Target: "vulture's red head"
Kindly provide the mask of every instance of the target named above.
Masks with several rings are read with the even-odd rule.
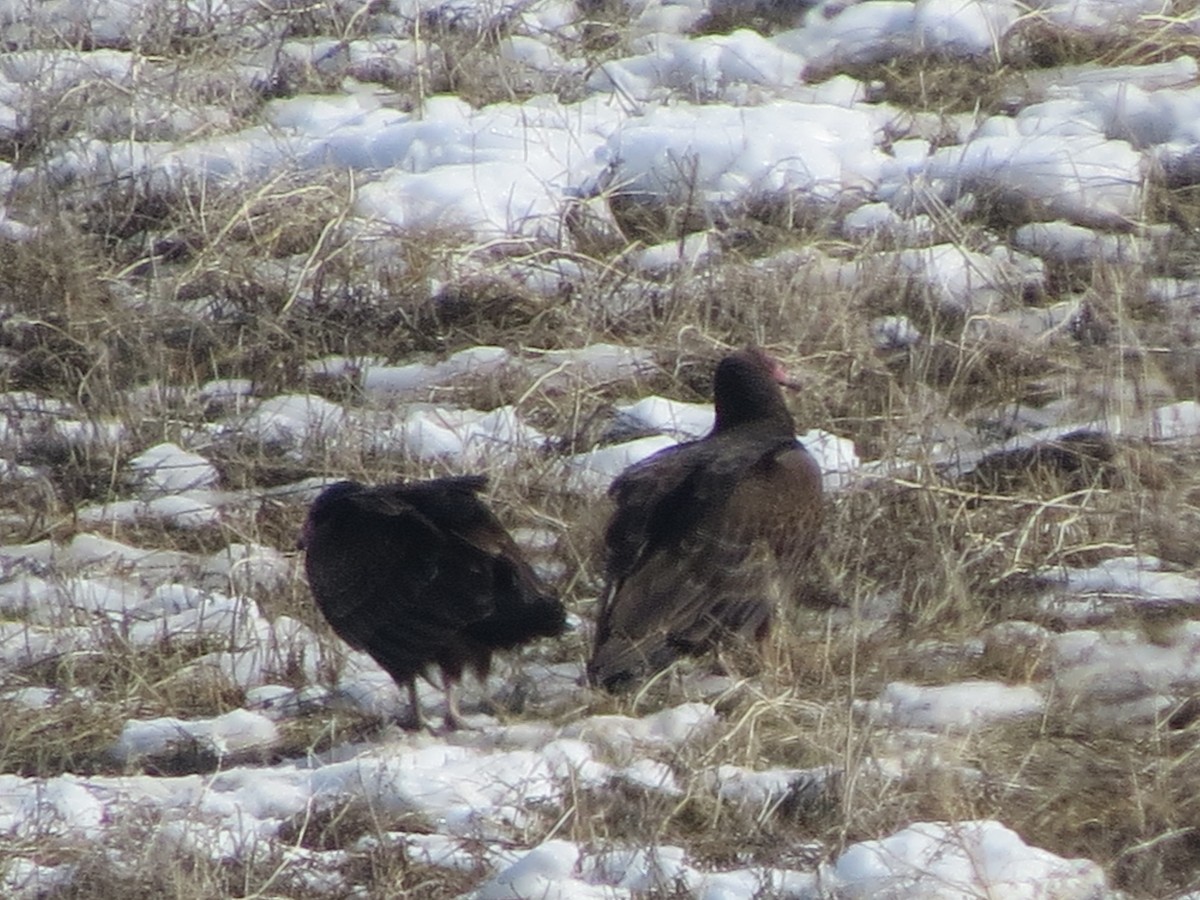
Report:
[[[784,367],[775,359],[756,347],[750,347],[723,358],[718,365],[714,377],[714,401],[716,416],[713,432],[717,433],[742,425],[753,423],[773,423],[794,432],[794,422],[784,400],[780,385],[793,386]]]

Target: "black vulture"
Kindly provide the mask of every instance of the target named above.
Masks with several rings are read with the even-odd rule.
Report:
[[[765,641],[774,618],[778,594],[792,589],[810,556],[823,515],[822,479],[818,464],[795,437],[795,426],[779,385],[786,382],[782,367],[758,348],[749,348],[721,359],[714,376],[715,423],[708,436],[661,451],[622,472],[608,490],[617,505],[606,530],[606,586],[600,600],[594,645],[588,666],[589,683],[615,692],[662,671],[678,657],[703,654],[729,640]]]
[[[369,654],[402,687],[408,688],[412,711],[403,725],[419,729],[424,723],[414,682],[432,667],[438,667],[446,696],[446,728],[462,727],[454,688],[468,667],[482,679],[489,673],[493,652],[562,633],[566,627],[565,608],[536,575],[504,527],[477,495],[487,484],[486,476],[459,476],[419,482],[368,486],[347,480],[327,487],[312,503],[300,539],[309,585],[317,604],[335,632],[350,645]]]

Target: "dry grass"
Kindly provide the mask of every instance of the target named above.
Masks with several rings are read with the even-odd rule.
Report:
[[[384,235],[372,251],[343,231],[355,194],[346,178],[270,181],[249,196],[205,188],[177,197],[146,196],[115,185],[87,205],[36,184],[23,201],[54,212],[33,242],[0,244],[0,386],[74,403],[83,418],[125,423],[126,441],[103,449],[47,439],[24,441],[15,453],[43,474],[0,498],[4,542],[68,538],[82,530],[71,514],[83,504],[122,496],[121,469],[130,452],[209,424],[220,416],[196,397],[210,378],[249,378],[257,395],[310,390],[352,406],[367,402],[352,384],[323,382],[302,373],[303,362],[336,353],[408,362],[487,342],[525,353],[604,340],[653,347],[660,371],[636,384],[588,386],[567,392],[504,379],[473,382],[437,399],[483,409],[513,402],[554,444],[491,482],[488,498],[507,525],[550,528],[564,569],[559,585],[571,609],[587,614],[599,585],[597,545],[606,509],[561,488],[557,457],[591,446],[613,402],[654,391],[690,401],[706,399],[713,361],[728,348],[756,341],[780,355],[807,385],[792,403],[802,427],[823,427],[854,440],[867,461],[914,457],[914,466],[833,497],[818,577],[846,608],[797,611],[779,638],[772,664],[721,701],[717,732],[667,760],[686,791],[673,799],[622,784],[579,793],[538,819],[527,838],[568,837],[590,845],[680,843],[699,861],[805,867],[858,839],[879,837],[915,820],[998,817],[1038,847],[1099,861],[1117,886],[1140,898],[1199,888],[1196,728],[1156,723],[1098,735],[1067,708],[1038,721],[988,727],[944,739],[935,758],[906,762],[901,777],[884,777],[872,760],[900,756],[904,735],[865,721],[853,708],[898,678],[932,684],[982,676],[1020,685],[1045,675],[1049,662],[1036,650],[962,650],[994,624],[1016,619],[1063,627],[1039,610],[1029,584],[1042,568],[1147,552],[1187,570],[1200,563],[1200,480],[1188,449],[1124,442],[1101,476],[1065,483],[1056,471],[1023,471],[983,485],[950,478],[925,459],[943,429],[1001,430],[1014,408],[1067,397],[1084,409],[1136,414],[1165,398],[1195,396],[1200,374],[1189,338],[1139,298],[1148,276],[1195,273],[1194,246],[1185,236],[1155,268],[1102,266],[1061,279],[1056,291],[1088,291],[1111,336],[1106,342],[981,346],[904,285],[883,278],[855,291],[809,288],[805,271],[755,269],[741,264],[777,250],[818,248],[841,260],[875,252],[842,244],[798,211],[753,210],[721,227],[731,249],[721,267],[650,284],[626,262],[639,244],[677,238],[698,221],[693,208],[647,209],[629,197],[611,197],[618,238],[585,254],[542,248],[466,248],[457,233]],[[215,644],[170,642],[136,653],[116,632],[94,649],[6,674],[5,688],[43,686],[79,696],[41,711],[5,707],[0,772],[40,777],[120,771],[108,754],[122,721],[133,716],[212,716],[242,705],[238,688],[178,677],[179,670]],[[1152,61],[1197,48],[1164,22],[1099,45],[1029,20],[991,69],[943,60],[899,61],[858,73],[882,81],[887,100],[934,115],[1009,109],[1031,67]],[[313,896],[282,857],[231,865],[184,853],[158,839],[160,822],[128,822],[128,867],[116,869],[98,852],[48,844],[5,851],[79,865],[77,878],[48,897]],[[385,843],[387,831],[421,832],[431,826],[354,805],[306,815],[284,828],[282,846],[327,851],[373,836],[380,844],[350,853],[343,871],[374,896],[440,897],[470,888],[479,875],[420,866]],[[442,54],[428,74],[387,81],[399,106],[415,109],[432,92],[451,89],[475,105],[578,90],[498,59],[497,46],[513,33],[508,21],[477,29],[426,21],[423,34]],[[231,442],[209,449],[227,489],[253,492],[311,475],[381,480],[442,474],[438,466],[343,446],[285,459],[260,446]],[[234,540],[292,551],[304,508],[276,496],[245,504],[210,531],[122,525],[109,534],[132,545],[208,554]],[[720,764],[831,768],[841,773],[826,792],[798,793],[770,811],[722,803],[693,775]],[[289,721],[276,755],[312,757],[379,734],[380,722],[342,714]],[[26,133],[0,152],[19,166],[39,159],[67,123],[112,93],[103,85],[40,105]],[[296,616],[324,636],[331,679],[341,652],[299,582],[255,597],[268,617]],[[511,278],[511,266],[561,256],[585,272],[561,297],[538,294]],[[908,314],[929,338],[912,350],[881,355],[872,346],[864,323],[877,314]],[[596,64],[623,51],[622,8],[595,3],[584,36]],[[1159,187],[1148,218],[1193,226],[1200,218],[1195,188]],[[293,18],[291,36],[361,33],[353,15],[316,6]],[[201,66],[202,33],[170,27],[146,46],[163,53],[182,42]],[[981,222],[938,222],[968,245],[1000,212]],[[154,404],[129,392],[153,381],[177,391]],[[578,636],[540,653],[576,660],[586,649]],[[281,93],[321,86],[322,73],[295,72]],[[628,711],[627,701],[592,697],[585,712]],[[1119,624],[1155,634],[1154,616],[1129,614]],[[236,104],[249,121],[262,97],[249,93]],[[637,711],[678,699],[669,685]],[[708,31],[746,23],[709,21]]]
[[[1148,446],[1122,448],[1115,481],[1064,485],[1048,472],[984,486],[950,481],[931,468],[917,468],[835,497],[820,566],[831,588],[853,610],[881,595],[897,597],[897,613],[886,621],[844,620],[844,612],[799,612],[774,667],[721,705],[725,723],[714,738],[668,761],[690,788],[681,800],[620,786],[582,793],[547,818],[546,832],[598,846],[618,842],[683,844],[698,862],[794,865],[918,819],[999,817],[1039,847],[1101,861],[1120,886],[1142,897],[1195,884],[1191,863],[1197,810],[1186,788],[1193,757],[1190,734],[1154,729],[1101,739],[1077,732],[1068,720],[987,728],[952,741],[958,765],[911,765],[900,780],[872,775],[872,758],[889,755],[894,737],[851,715],[850,699],[871,699],[891,680],[943,681],[986,676],[1021,684],[1040,670],[1038,659],[953,656],[933,664],[925,647],[931,639],[954,645],[1003,620],[1035,614],[1012,579],[1062,562],[1085,563],[1118,552],[1149,552],[1188,566],[1195,565],[1197,479],[1183,460]],[[662,374],[635,389],[703,400],[713,361],[722,348],[759,340],[784,356],[812,387],[794,399],[802,423],[830,427],[885,459],[923,432],[925,415],[983,415],[1026,389],[1032,377],[1000,350],[996,363],[1008,376],[970,374],[977,360],[960,353],[939,368],[918,354],[899,365],[877,357],[856,322],[880,309],[877,296],[816,295],[798,305],[786,278],[730,271],[715,295],[704,280],[679,290],[672,310],[619,335],[657,348]],[[3,770],[32,775],[115,771],[105,752],[115,737],[114,723],[130,715],[213,715],[239,706],[241,697],[216,684],[200,694],[170,674],[208,647],[168,647],[132,656],[115,644],[91,657],[23,671],[23,683],[87,691],[88,702],[14,717],[0,752]],[[509,525],[548,525],[560,535],[556,557],[568,563],[562,585],[571,606],[584,610],[598,585],[595,550],[604,510],[552,486],[553,457],[533,460],[492,484],[489,499]],[[307,319],[309,331],[285,333],[297,320],[278,298],[256,314],[254,350],[166,371],[192,390],[208,377],[242,375],[272,391],[293,385],[295,361],[356,346],[357,333],[333,317]],[[769,812],[719,802],[690,775],[720,762],[755,768],[828,766],[850,774],[816,800],[800,796]],[[126,879],[85,858],[85,878],[57,896],[165,895],[186,897],[280,883],[280,861],[230,868],[195,862],[203,873],[192,890],[148,857],[145,869]],[[229,486],[253,490],[313,473],[381,480],[436,474],[426,465],[344,454],[284,463],[249,445],[216,455]],[[266,500],[213,533],[122,527],[113,535],[134,545],[210,552],[230,539],[255,540],[290,551],[304,509],[283,499]],[[123,328],[138,328],[142,377],[167,354],[152,321],[136,320],[94,298],[55,309],[72,341],[46,351],[63,365],[86,370]],[[625,392],[602,388],[568,395],[502,382],[467,385],[453,400],[481,408],[520,399],[522,412],[569,448],[582,423]],[[353,853],[351,871],[381,897],[393,889],[431,897],[469,886],[472,876],[409,864],[401,854]],[[507,309],[479,309],[470,325],[446,325],[447,349],[510,335],[511,346],[578,342],[611,337],[585,321],[552,343],[534,320],[512,322]],[[81,500],[120,495],[119,458],[67,456],[54,480],[46,517],[59,516]],[[325,849],[388,830],[412,830],[413,822],[380,822],[363,810],[332,813],[295,825],[297,844]],[[377,724],[340,717],[337,725],[319,716],[291,724],[277,753],[323,754],[348,738],[371,739]],[[289,590],[259,598],[268,615],[295,614],[327,635],[298,583]],[[124,398],[137,373],[96,388],[97,410],[133,422],[138,414]],[[1047,366],[1080,379],[1089,351],[1064,345],[1048,355]],[[141,420],[137,434],[167,437],[181,415],[204,421],[206,410],[186,403],[170,408],[171,429]],[[31,388],[76,400],[66,386],[76,377],[53,368]],[[203,770],[213,762],[176,758],[149,765],[151,771]],[[376,347],[405,360],[404,342]],[[203,263],[220,270],[220,246]],[[592,712],[623,708],[603,700]],[[724,836],[739,834],[736,851]],[[368,347],[382,336],[362,334]]]

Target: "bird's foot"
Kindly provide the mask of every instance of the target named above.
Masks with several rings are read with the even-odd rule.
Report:
[[[461,714],[456,711],[452,712],[448,711],[444,717],[443,722],[443,733],[451,733],[459,731],[479,731],[478,727],[466,721]]]
[[[411,712],[396,719],[397,725],[404,730],[410,732],[417,732],[429,730],[429,724],[421,713],[413,713]]]
[[[446,704],[446,709],[443,720],[445,733],[451,733],[462,730],[477,730],[464,719],[459,708],[459,701],[458,686],[453,680],[448,680],[445,686]]]
[[[406,731],[416,732],[425,731],[432,731],[425,717],[414,680],[408,683],[409,704],[407,713],[403,716],[397,718],[397,724]]]

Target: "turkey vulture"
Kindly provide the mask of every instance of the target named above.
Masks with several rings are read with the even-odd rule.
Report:
[[[795,425],[778,385],[785,382],[782,367],[760,350],[752,347],[721,359],[714,376],[715,422],[704,438],[667,448],[625,470],[608,489],[617,504],[606,531],[606,587],[602,596],[588,672],[589,682],[610,691],[620,690],[662,670],[680,656],[702,654],[728,639],[765,640],[774,616],[777,595],[800,571],[811,552],[822,516],[822,481],[818,465],[795,437]]]
[[[409,693],[412,714],[401,724],[420,729],[424,723],[416,691],[415,679],[434,666],[440,669],[447,702],[446,729],[462,727],[454,688],[468,666],[482,679],[489,673],[493,651],[518,646],[540,636],[557,636],[565,630],[565,608],[538,579],[503,526],[476,495],[487,484],[486,476],[460,476],[420,482],[367,486],[347,480],[325,488],[310,508],[298,545],[306,551],[305,568],[312,594],[334,631],[353,648],[364,650]]]

